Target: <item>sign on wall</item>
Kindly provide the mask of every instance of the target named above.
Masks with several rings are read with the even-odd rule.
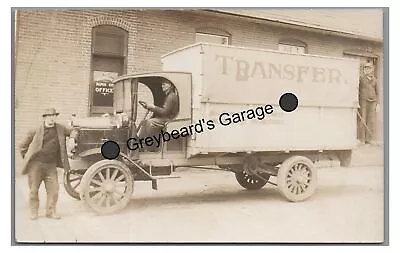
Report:
[[[114,88],[113,85],[112,80],[118,76],[118,73],[114,72],[98,71],[94,71],[93,76],[93,81],[94,79],[93,86],[93,106],[99,106],[112,107],[113,105],[113,92]]]

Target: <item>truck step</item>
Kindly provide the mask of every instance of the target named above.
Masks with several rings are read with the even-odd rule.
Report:
[[[151,182],[152,180],[152,188],[153,190],[157,190],[158,189],[157,180],[164,179],[176,178],[180,178],[180,176],[153,176]]]
[[[157,190],[158,189],[157,180],[156,179],[152,179],[152,188],[153,190]]]

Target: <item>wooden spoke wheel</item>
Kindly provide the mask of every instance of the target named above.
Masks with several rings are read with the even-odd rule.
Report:
[[[64,179],[63,181],[64,187],[67,193],[72,197],[78,200],[80,200],[80,196],[79,191],[81,181],[86,169],[79,169],[75,170],[69,169],[71,170],[65,170],[64,173]]]
[[[246,189],[251,190],[257,190],[262,188],[268,181],[270,177],[270,175],[266,173],[259,174],[259,176],[250,174],[245,171],[235,172],[236,178],[237,180],[240,185]]]
[[[126,165],[119,161],[115,160],[103,160],[94,164],[87,170],[82,179],[80,196],[90,208],[99,214],[107,214],[119,211],[126,207],[130,200],[133,192],[134,181],[132,173]]]
[[[312,161],[305,157],[301,156],[293,156],[284,161],[278,171],[277,179],[278,181],[278,188],[281,194],[290,201],[297,202],[302,201],[310,197],[315,192],[317,183],[317,169],[314,168]]]

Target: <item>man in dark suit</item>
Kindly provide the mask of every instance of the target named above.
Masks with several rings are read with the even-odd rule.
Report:
[[[360,79],[359,95],[360,111],[360,117],[361,123],[359,129],[359,133],[360,143],[375,144],[377,143],[373,140],[373,135],[375,131],[376,116],[376,112],[380,110],[379,95],[379,90],[377,85],[377,81],[374,74],[374,67],[372,63],[367,63],[362,66],[362,71]]]
[[[56,123],[56,117],[60,114],[53,108],[49,108],[43,114],[43,123],[35,129],[31,130],[19,146],[20,152],[23,158],[22,175],[28,175],[28,180],[30,191],[29,203],[30,201],[31,219],[38,219],[39,199],[38,193],[42,180],[44,182],[47,193],[47,200],[46,217],[54,219],[60,219],[56,212],[56,206],[58,198],[59,188],[57,170],[57,166],[66,170],[70,170],[67,152],[66,141],[66,137],[69,136],[73,138],[77,137],[77,130],[71,129]]]

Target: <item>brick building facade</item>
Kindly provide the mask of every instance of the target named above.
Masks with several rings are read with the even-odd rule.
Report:
[[[40,10],[24,10],[16,12],[15,77],[15,114],[16,144],[30,127],[41,119],[40,112],[47,107],[55,107],[61,112],[60,121],[66,120],[73,112],[82,117],[104,112],[103,107],[93,105],[93,71],[109,71],[121,74],[145,71],[161,70],[161,55],[199,41],[210,41],[238,46],[252,47],[338,57],[357,57],[365,61],[371,61],[377,66],[377,75],[381,92],[383,87],[383,36],[374,36],[318,27],[274,19],[268,19],[262,16],[206,10]],[[377,140],[383,140],[382,111],[378,116]]]

